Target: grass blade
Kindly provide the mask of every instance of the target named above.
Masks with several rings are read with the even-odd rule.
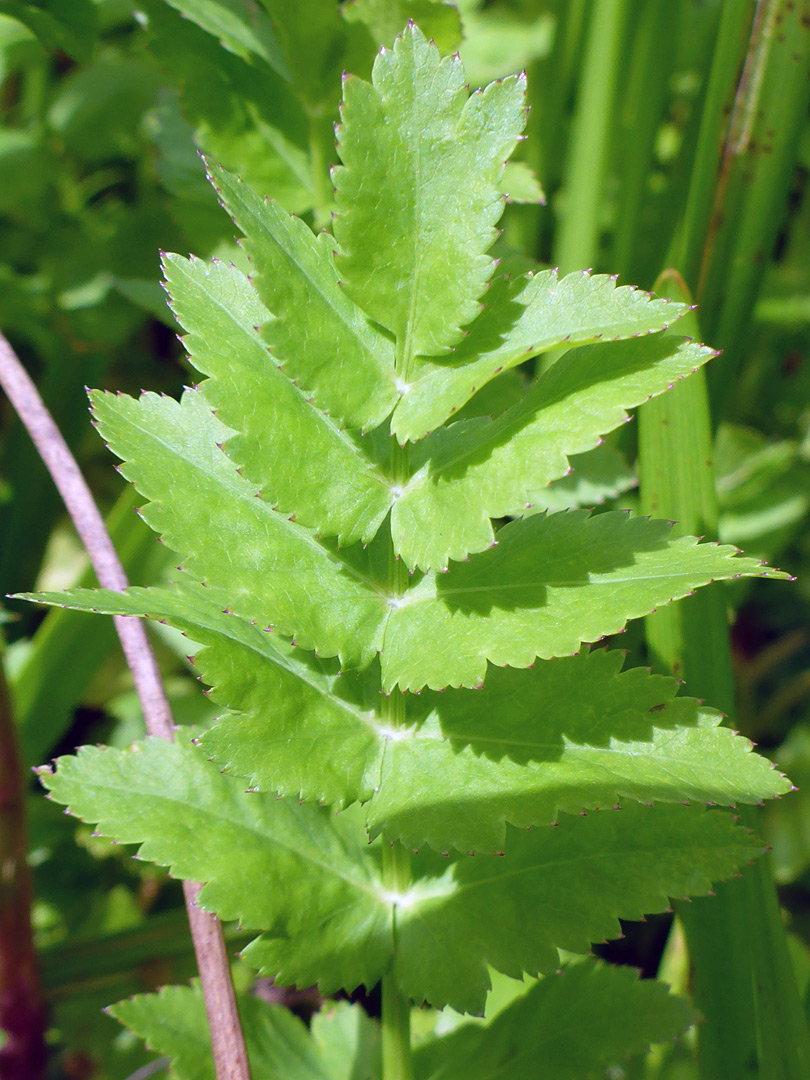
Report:
[[[769,1080],[797,1080],[810,1074],[810,1041],[788,951],[768,856],[745,871],[740,880],[719,887],[715,898],[679,909],[695,969],[693,988],[695,1002],[709,1021],[698,1032],[701,1080],[756,1077]],[[675,518],[677,532],[714,533],[718,522],[711,453],[711,426],[705,381],[701,370],[662,397],[645,404],[640,412],[639,443],[642,512]],[[733,725],[734,693],[723,586],[716,584],[647,618],[646,627],[648,646],[655,664],[684,678],[688,692],[703,697],[726,713]],[[679,300],[689,299],[680,277],[670,271],[660,279],[656,290]],[[740,812],[743,823],[756,830],[759,816],[756,810]],[[698,333],[694,314],[692,331]]]
[[[612,129],[615,98],[624,36],[631,6],[628,0],[595,0],[588,29],[565,180],[565,205],[556,240],[554,260],[563,273],[596,265],[605,176],[608,162],[609,135]]]
[[[726,137],[715,202],[705,238],[696,296],[708,317],[703,330],[725,353],[710,373],[709,380],[715,422],[723,418],[743,357],[750,321],[767,263],[782,224],[810,101],[810,4],[805,0],[761,0]]]

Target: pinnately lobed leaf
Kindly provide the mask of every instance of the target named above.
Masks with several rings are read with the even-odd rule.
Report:
[[[262,342],[258,327],[272,328],[275,321],[237,268],[167,255],[164,261],[174,311],[189,332],[184,343],[197,368],[209,377],[203,392],[220,419],[236,431],[227,441],[227,451],[244,477],[258,484],[265,500],[325,536],[336,535],[340,544],[372,540],[391,507],[394,547],[410,566],[438,568],[489,546],[494,538],[490,519],[524,510],[529,492],[567,473],[570,456],[593,448],[603,435],[628,419],[626,411],[691,373],[712,355],[707,348],[670,338],[643,339],[570,352],[518,403],[496,420],[479,419],[440,430],[422,444],[414,457],[413,476],[403,485],[390,476],[385,442],[342,428],[281,372]]]
[[[411,24],[375,61],[371,82],[347,78],[339,136],[334,235],[318,234],[211,161],[209,176],[241,233],[252,271],[167,254],[166,283],[191,361],[204,378],[181,398],[92,394],[96,425],[145,501],[143,518],[180,557],[176,582],[166,587],[43,595],[42,602],[166,621],[202,646],[195,663],[227,717],[192,744],[146,741],[125,752],[87,748],[41,775],[57,801],[178,876],[204,883],[201,904],[258,932],[245,958],[281,983],[352,989],[390,974],[411,999],[480,1012],[488,989],[488,966],[513,976],[556,969],[559,949],[581,952],[618,931],[618,920],[666,909],[671,896],[701,895],[759,854],[759,843],[722,811],[677,805],[754,803],[786,792],[789,783],[705,705],[676,695],[676,683],[637,669],[623,672],[621,654],[586,647],[709,582],[745,576],[785,577],[731,548],[671,534],[671,524],[615,512],[532,513],[531,503],[629,417],[628,411],[700,368],[712,350],[664,331],[686,310],[597,275],[540,270],[517,278],[497,275],[489,251],[503,206],[503,169],[526,119],[522,76],[469,95],[459,57],[445,57]],[[307,83],[311,101],[326,101],[304,72],[300,18],[285,15],[277,30],[291,78]],[[393,878],[380,846],[400,842],[414,850],[410,883]],[[534,355],[574,345],[532,383],[512,370]],[[507,1020],[486,1046],[470,1043],[469,1060],[500,1059]],[[613,460],[606,490],[620,490],[630,474]],[[602,1068],[620,1043],[606,1039],[604,1056],[580,1069]],[[336,23],[335,48],[349,42]]]
[[[136,399],[101,392],[92,396],[96,424],[112,449],[126,460],[120,471],[151,501],[142,517],[172,548],[183,554],[185,567],[200,581],[211,584],[227,596],[227,606],[240,616],[266,627],[270,622],[286,634],[295,635],[301,645],[358,662],[371,660],[387,610],[386,600],[380,589],[321,545],[313,533],[274,510],[220,449],[231,433],[213,414],[201,394],[190,390],[180,402],[150,393]],[[339,621],[332,619],[341,610]]]
[[[693,537],[669,538],[669,523],[646,519],[633,519],[618,511],[591,516],[583,510],[536,516],[505,525],[497,534],[498,545],[467,562],[454,564],[446,574],[429,575],[402,596],[387,622],[381,658],[384,687],[406,690],[483,685],[487,664],[527,668],[537,657],[547,659],[575,653],[581,645],[620,631],[628,621],[716,579],[767,574],[758,560],[738,558],[734,547],[698,543]]]

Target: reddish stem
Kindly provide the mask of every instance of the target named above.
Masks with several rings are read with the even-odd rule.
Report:
[[[101,587],[122,592],[128,585],[127,578],[91,493],[77,464],[32,381],[4,336],[0,333],[0,383],[32,439],[61,496],[87,552]],[[216,917],[197,907],[195,902],[200,886],[186,881],[183,888],[210,1027],[217,1080],[250,1080],[250,1072],[221,927]],[[114,621],[142,708],[148,733],[171,741],[174,737],[174,725],[154,655],[140,619],[117,616]]]
[[[45,1039],[47,1019],[33,939],[30,915],[33,893],[31,876],[27,861],[27,836],[25,810],[25,786],[16,732],[3,667],[0,663],[0,1026],[6,1034],[6,1040],[0,1051],[0,1079],[5,1080],[42,1080],[47,1058]]]

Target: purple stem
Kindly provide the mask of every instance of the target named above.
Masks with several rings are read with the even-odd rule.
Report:
[[[62,498],[91,562],[101,587],[123,592],[128,586],[127,578],[92,495],[76,462],[31,379],[4,336],[0,332],[0,383],[32,439]],[[201,886],[184,881],[184,895],[209,1021],[217,1080],[251,1080],[246,1049],[239,1019],[221,927],[215,916],[197,907],[196,898]],[[114,621],[142,708],[149,734],[171,741],[175,738],[173,720],[154,655],[141,622],[138,618],[117,616]]]

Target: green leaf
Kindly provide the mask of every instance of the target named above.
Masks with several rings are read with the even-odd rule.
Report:
[[[485,1027],[469,1024],[415,1052],[414,1067],[419,1080],[536,1080],[538,1063],[542,1062],[543,1074],[556,1080],[583,1080],[606,1076],[607,1067],[646,1050],[650,1045],[674,1040],[700,1018],[684,999],[672,996],[663,984],[650,980],[641,980],[633,969],[586,961],[567,965],[560,973],[545,977]]]
[[[216,590],[222,606],[265,628],[270,620],[284,634],[295,635],[300,644],[326,655],[339,655],[348,660],[366,663],[378,649],[379,632],[389,606],[372,581],[323,547],[311,532],[273,509],[239,473],[220,447],[233,432],[215,418],[201,394],[187,390],[181,402],[147,393],[138,399],[97,392],[91,395],[99,431],[115,453],[125,461],[120,470],[151,503],[141,511],[145,521],[175,550],[180,552],[190,573]]]
[[[165,621],[207,647],[195,654],[195,663],[215,702],[233,712],[198,738],[203,751],[230,774],[244,778],[250,789],[343,806],[358,800],[366,802],[365,819],[373,837],[382,832],[414,849],[427,843],[439,850],[498,852],[503,847],[507,823],[521,827],[553,823],[561,813],[613,806],[621,796],[647,803],[695,801],[725,805],[756,802],[788,792],[791,784],[766,759],[750,752],[751,742],[720,726],[721,716],[692,699],[675,697],[677,683],[637,669],[621,673],[623,654],[598,651],[538,664],[520,673],[489,669],[483,690],[425,694],[408,702],[408,726],[396,730],[383,715],[375,669],[360,678],[342,674],[218,608],[202,590],[130,589],[124,594],[90,590],[46,596],[47,600],[118,614],[138,614]]]
[[[676,698],[677,683],[637,668],[621,673],[623,653],[599,651],[539,663],[522,672],[489,669],[483,689],[421,695],[424,720],[390,736],[381,763],[375,794],[365,811],[372,837],[383,831],[412,849],[426,842],[441,851],[451,847],[468,852],[498,852],[505,844],[506,824],[524,828],[558,821],[561,814],[611,807],[625,797],[644,802],[752,803],[787,793],[791,785],[766,758],[751,753],[751,743],[721,726],[722,715],[690,698]],[[207,736],[215,745],[249,735],[258,747],[264,741],[257,725],[227,718]]]
[[[418,446],[413,457],[415,474],[404,487],[393,510],[391,524],[395,549],[409,567],[444,569],[449,559],[458,560],[492,546],[495,536],[490,520],[524,511],[533,491],[565,475],[569,468],[568,456],[595,448],[603,435],[629,419],[625,408],[637,406],[691,373],[713,355],[706,347],[661,335],[572,350],[547,371],[517,403],[496,419],[475,419],[440,429]]]
[[[327,1064],[330,1080],[376,1080],[381,1074],[381,1051],[379,1026],[366,1013],[361,1005],[349,1005],[345,1002],[328,1001],[312,1018],[310,1031],[313,1041]]]
[[[524,162],[510,162],[506,163],[500,184],[500,189],[509,203],[525,203],[545,205],[546,201],[543,190],[533,170]]]
[[[437,0],[348,0],[343,7],[343,15],[349,22],[362,21],[367,25],[376,43],[389,48],[406,23],[411,20],[419,26],[426,37],[435,43],[443,55],[455,51],[462,42],[463,37],[460,13],[455,4]]]
[[[334,171],[337,211],[333,229],[339,246],[338,269],[348,295],[376,321],[394,333],[406,365],[414,356],[446,353],[462,338],[462,328],[479,314],[479,299],[496,265],[485,253],[496,238],[495,226],[502,213],[504,201],[497,188],[505,162],[516,144],[525,123],[525,77],[511,77],[469,97],[463,66],[457,56],[443,58],[412,23],[389,50],[382,50],[375,61],[371,84],[350,76],[345,82],[338,147],[343,165]]]
[[[84,589],[62,594],[42,594],[36,598],[70,608],[115,614],[142,615],[169,624],[205,647],[194,655],[194,663],[218,704],[229,701],[244,715],[234,725],[221,723],[200,737],[204,750],[232,773],[249,779],[251,786],[310,801],[342,805],[369,798],[378,779],[384,739],[378,729],[382,722],[375,709],[379,704],[379,674],[373,686],[369,676],[342,675],[331,665],[229,613],[210,597],[211,589],[186,587],[182,589],[130,588],[124,593]],[[272,709],[272,722],[268,722],[268,709]]]
[[[0,212],[17,218],[21,213],[32,214],[43,213],[45,199],[50,195],[53,177],[58,167],[43,140],[30,132],[11,128],[0,130]]]
[[[184,342],[196,369],[211,377],[202,390],[222,421],[237,432],[226,444],[228,454],[240,467],[240,474],[261,488],[263,499],[321,534],[336,536],[341,544],[372,539],[392,503],[388,481],[361,450],[359,440],[317,409],[304,393],[277,367],[259,333],[270,317],[248,280],[234,267],[168,255],[164,261],[168,288],[177,317],[189,333]]]
[[[164,91],[149,117],[148,129],[154,144],[156,169],[161,185],[172,198],[172,214],[191,245],[198,251],[207,252],[217,249],[223,242],[227,242],[232,231],[231,224],[217,203],[216,194],[206,176],[204,164],[200,157],[199,146],[195,141],[195,132],[185,115],[192,111],[184,105],[179,92]],[[186,20],[178,19],[184,32],[192,31],[192,38],[196,36]],[[167,307],[165,293],[162,298],[165,313],[171,318],[172,326],[177,325]],[[182,72],[176,72],[177,81],[183,85]],[[178,49],[185,50],[182,38],[176,44]],[[161,287],[155,280],[153,286]],[[167,11],[160,9],[164,17]],[[156,28],[152,26],[153,36]]]
[[[741,576],[787,577],[752,559],[737,558],[735,548],[699,543],[692,537],[668,538],[668,522],[629,518],[619,511],[590,517],[584,510],[560,514],[537,516],[508,524],[497,533],[497,546],[467,563],[453,564],[447,573],[427,576],[392,605],[381,656],[384,687],[406,690],[481,685],[488,660],[499,666],[528,667],[537,656],[544,659],[576,653],[581,645],[620,631],[626,623],[709,582]]]
[[[133,278],[115,277],[112,282],[113,287],[134,304],[150,314],[154,318],[176,332],[178,327],[167,304],[166,297],[158,282],[148,278]]]
[[[272,21],[255,0],[166,0],[171,6],[222,42],[227,49],[241,57],[256,56],[268,63],[270,67],[285,78],[291,77],[275,33]]]
[[[263,643],[254,637],[250,651],[242,644],[225,648],[221,639],[196,657],[196,664],[204,681],[212,686],[212,695],[217,702],[234,701],[242,714],[231,723],[223,721],[201,737],[201,745],[207,754],[233,775],[245,777],[254,789],[340,806],[370,799],[379,784],[387,728],[379,714],[379,684],[372,686],[369,678],[320,669],[295,655],[298,651],[278,640],[270,642],[265,634]],[[240,638],[247,637],[240,627]]]
[[[290,83],[265,64],[236,55],[219,44],[215,38],[165,4],[150,5],[149,24],[151,48],[179,88],[182,105],[182,117],[158,116],[161,179],[178,198],[172,210],[186,231],[192,248],[202,255],[216,249],[219,237],[231,232],[230,224],[217,206],[215,193],[205,181],[204,166],[197,153],[201,149],[227,168],[236,171],[259,192],[273,195],[288,210],[303,213],[313,206],[314,182],[308,148],[307,116]]]
[[[283,687],[278,672],[243,649],[217,648],[197,654],[197,665],[217,702],[240,715],[230,716],[201,736],[202,749],[231,774],[244,777],[252,789],[342,803],[367,798],[366,820],[373,836],[382,831],[412,848],[428,843],[439,850],[498,851],[503,847],[506,823],[525,826],[553,823],[561,811],[574,812],[613,805],[621,795],[645,802],[690,800],[730,805],[785,794],[791,786],[766,759],[750,753],[751,744],[720,726],[720,715],[690,699],[674,699],[676,684],[638,669],[620,674],[622,654],[597,652],[537,665],[521,673],[490,669],[483,690],[424,695],[409,707],[410,726],[398,731],[385,721],[371,688],[364,701],[350,678],[319,675],[300,665]]]
[[[810,505],[810,473],[796,444],[786,440],[776,442],[749,428],[724,423],[718,429],[714,450],[717,480],[717,493],[720,504],[719,536],[724,542],[743,543],[755,553],[764,557],[772,557],[789,543],[805,519]]]
[[[77,817],[98,822],[100,832],[124,843],[141,843],[140,857],[168,867],[174,876],[205,882],[198,903],[254,930],[269,928],[292,939],[320,926],[321,941],[344,940],[353,945],[324,964],[323,980],[336,990],[339,986],[374,985],[391,958],[391,904],[379,898],[383,887],[355,809],[336,816],[330,811],[244,790],[244,783],[223,775],[190,743],[148,739],[123,752],[105,748],[84,747],[75,757],[63,758],[55,775],[39,774],[56,800],[68,804]],[[299,985],[310,985],[314,980],[300,979]]]
[[[277,127],[265,121],[254,108],[250,113],[247,130],[232,141],[225,132],[205,147],[218,160],[233,162],[233,169],[254,185],[256,189],[278,199],[282,206],[292,212],[301,213],[312,210],[317,200],[317,185],[315,170],[318,165],[300,145]]]
[[[216,378],[204,390],[220,418],[239,433],[227,443],[244,476],[259,485],[267,501],[324,535],[336,535],[341,544],[372,539],[392,503],[396,502],[392,520],[395,545],[408,564],[430,568],[487,548],[494,538],[490,518],[523,511],[534,490],[569,471],[567,453],[579,453],[597,444],[601,435],[628,418],[623,406],[632,407],[694,369],[711,355],[705,348],[657,337],[571,352],[498,420],[456,424],[425,441],[415,456],[416,475],[403,487],[394,487],[374,461],[389,450],[339,428],[270,359],[257,329],[265,325],[267,338],[276,335],[274,322],[244,277],[235,268],[167,257],[167,281],[180,319],[192,333],[185,342],[197,369]],[[309,449],[305,456],[298,453],[302,441]]]
[[[106,49],[90,64],[74,67],[54,88],[48,111],[48,124],[59,137],[67,151],[78,156],[86,169],[88,164],[102,166],[111,160],[137,158],[145,151],[138,133],[147,111],[155,105],[161,84],[160,75],[154,66],[136,53],[129,55]],[[132,273],[132,250],[131,246],[118,265]],[[153,273],[155,243],[149,242],[149,272]],[[140,239],[134,233],[127,239],[130,246]]]
[[[583,454],[571,456],[569,473],[542,489],[532,491],[529,496],[532,506],[523,516],[548,511],[597,506],[634,488],[639,481],[629,467],[623,454],[610,445],[605,443]]]
[[[373,984],[393,965],[404,992],[414,999],[474,1012],[482,1008],[488,984],[486,963],[515,977],[558,967],[557,948],[583,952],[594,942],[619,933],[618,920],[668,908],[668,896],[705,895],[713,879],[727,877],[762,850],[727,814],[682,807],[634,808],[564,819],[557,828],[509,832],[505,857],[456,858],[447,863],[428,852],[413,859],[414,884],[401,894],[384,887],[375,850],[368,845],[358,810],[331,812],[258,793],[245,793],[240,782],[223,775],[191,745],[148,739],[125,752],[86,746],[77,756],[60,759],[56,772],[39,771],[54,798],[122,843],[141,843],[140,857],[168,866],[174,875],[205,883],[199,901],[202,907],[266,933],[244,951],[246,960],[284,985],[319,983],[324,992]],[[398,940],[394,955],[393,920]]]
[[[510,832],[504,858],[459,858],[433,886],[435,892],[420,904],[418,883],[412,905],[398,903],[398,976],[412,998],[449,1003],[476,1012],[484,1003],[473,989],[487,978],[476,959],[484,954],[495,968],[513,976],[558,968],[557,947],[584,953],[587,943],[616,936],[619,928],[617,918],[631,919],[668,908],[667,896],[705,894],[711,877],[729,875],[740,858],[751,859],[758,851],[726,815],[680,807],[641,808],[629,806],[618,812],[605,812],[564,820],[557,829]],[[430,953],[439,941],[447,943],[440,962]],[[272,944],[262,939],[249,950],[272,949]]]
[[[346,59],[346,51],[351,45],[372,44],[366,39],[356,43],[352,41],[334,0],[309,0],[305,3],[290,3],[286,0],[260,0],[270,16],[283,52],[288,70],[297,92],[312,112],[318,106],[337,101],[340,91],[340,74]]]
[[[391,904],[380,899],[381,882],[356,811],[334,812],[263,794],[245,793],[243,782],[225,776],[189,743],[148,739],[122,752],[100,747],[84,747],[77,756],[63,758],[52,777],[42,770],[39,775],[54,797],[83,820],[98,822],[99,832],[125,843],[141,843],[139,857],[169,868],[175,877],[206,882],[198,902],[227,920],[235,919],[251,930],[271,929],[291,939],[321,927],[313,953],[326,942],[337,940],[352,943],[323,965],[324,983],[332,987],[376,984],[391,955]],[[283,974],[280,984],[310,985],[314,980]]]
[[[96,7],[92,0],[0,0],[0,13],[17,19],[31,30],[48,51],[63,51],[80,62],[86,62],[91,54],[98,31]]]
[[[284,213],[274,202],[259,199],[246,185],[217,166],[209,165],[212,179],[226,209],[246,236],[244,247],[257,268],[255,282],[258,294],[275,319],[267,325],[264,336],[271,352],[289,377],[300,382],[319,407],[352,426],[371,428],[378,426],[391,411],[399,395],[395,386],[393,345],[363,314],[342,291],[333,263],[334,241],[326,232],[316,238],[305,223]]]
[[[513,369],[500,375],[483,386],[453,417],[453,422],[484,416],[491,418],[498,416],[523,399],[532,381],[520,371]]]
[[[479,85],[508,73],[531,70],[538,61],[548,57],[554,46],[561,47],[557,37],[562,25],[549,8],[483,5],[476,0],[459,0],[463,13],[465,40],[460,51],[472,85]],[[541,80],[548,78],[543,68],[537,65]],[[576,11],[572,20],[575,27],[582,17]],[[544,89],[544,97],[553,91],[546,82]],[[566,35],[570,32],[566,12]],[[557,171],[561,166],[555,162],[553,166]]]
[[[208,1023],[203,996],[197,981],[190,986],[165,986],[156,993],[138,995],[109,1007],[106,1011],[144,1040],[150,1048],[166,1056],[171,1064],[172,1074],[178,1080],[216,1080]],[[265,1080],[339,1080],[330,1056],[310,1035],[305,1024],[286,1007],[270,1004],[253,995],[240,995],[237,1001],[251,1069],[254,1075]],[[334,1025],[349,1039],[349,1050],[359,1051],[358,1038],[371,1036],[375,1030],[370,1021],[362,1022],[357,1014],[362,1013],[361,1007],[340,1003],[331,1010]]]
[[[602,339],[618,340],[665,329],[685,313],[687,306],[651,296],[630,286],[616,286],[616,278],[577,271],[560,279],[556,270],[528,273],[514,280],[504,277],[496,278],[487,293],[485,308],[469,328],[469,334],[447,362],[422,361],[393,417],[392,431],[400,441],[416,441],[442,423],[495,375],[556,346],[588,343]]]
[[[773,872],[777,881],[784,885],[794,882],[807,872],[810,865],[810,839],[804,826],[810,811],[810,728],[804,720],[793,727],[775,755],[780,768],[790,769],[791,778],[798,789],[791,799],[770,805],[764,817],[764,835],[772,852]]]

